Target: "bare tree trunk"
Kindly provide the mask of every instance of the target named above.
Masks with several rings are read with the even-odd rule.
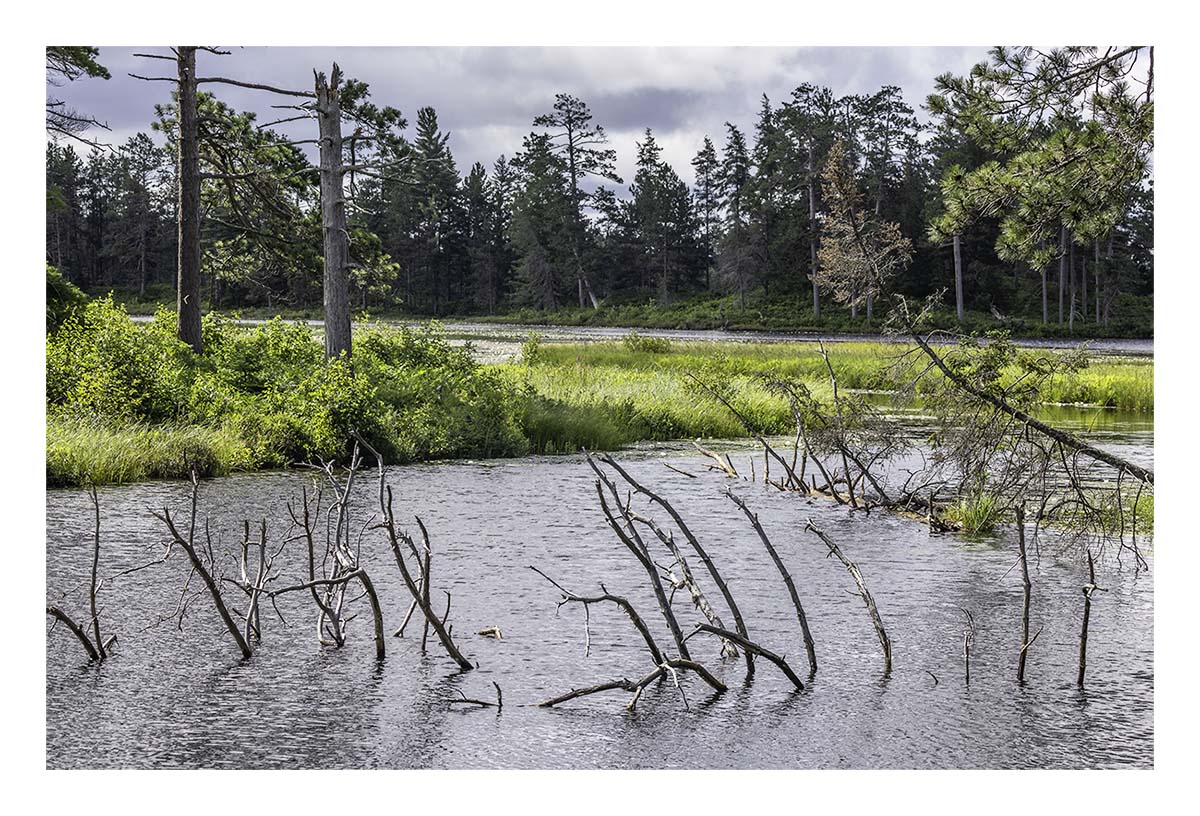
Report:
[[[955,279],[956,308],[957,320],[961,323],[964,319],[964,285],[961,252],[961,242],[960,235],[953,235],[953,248]]]
[[[1073,330],[1073,326],[1076,307],[1076,285],[1075,262],[1075,245],[1073,239],[1069,244],[1067,256],[1068,260],[1068,284],[1069,298],[1068,321],[1068,328]]]
[[[1095,312],[1095,321],[1096,325],[1100,325],[1101,321],[1101,278],[1100,274],[1101,266],[1099,239],[1095,239],[1094,244],[1093,270],[1094,276]]]
[[[818,257],[814,170],[812,160],[812,146],[810,142],[808,156],[808,165],[809,187],[808,192],[809,218],[810,277],[812,285],[813,313],[814,318],[819,318],[821,314],[820,297],[816,273],[817,273]]]
[[[200,276],[201,258],[200,235],[200,179],[195,46],[178,46],[178,116],[179,128],[178,151],[178,218],[177,337],[199,354],[202,350]]]
[[[324,327],[326,360],[332,360],[344,356],[348,360],[351,353],[351,324],[348,288],[349,246],[344,199],[341,118],[339,91],[341,71],[335,62],[328,81],[323,73],[315,71],[316,108],[319,126],[320,178],[321,209],[324,261]]]

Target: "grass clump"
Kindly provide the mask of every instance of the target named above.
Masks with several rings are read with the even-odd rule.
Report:
[[[973,535],[992,531],[1001,520],[1003,513],[1003,509],[997,496],[984,490],[980,490],[962,497],[946,509],[945,514],[946,519],[959,526],[965,532]]]

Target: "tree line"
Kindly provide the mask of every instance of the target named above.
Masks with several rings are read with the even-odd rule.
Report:
[[[1120,294],[1152,294],[1153,202],[1147,147],[1152,141],[1150,82],[1143,101],[1128,86],[1128,74],[1144,49],[1063,49],[1051,53],[999,48],[967,77],[940,76],[924,122],[895,85],[865,95],[839,95],[829,88],[803,83],[780,103],[762,96],[752,133],[732,124],[697,147],[690,186],[666,160],[651,128],[637,141],[636,168],[625,194],[607,134],[583,99],[559,93],[514,153],[461,172],[434,108],[419,108],[412,128],[398,109],[373,103],[366,83],[330,75],[340,141],[336,179],[323,190],[322,167],[305,154],[304,145],[329,146],[325,130],[310,139],[289,139],[277,126],[317,115],[319,91],[291,91],[220,77],[198,78],[303,98],[271,123],[232,108],[192,82],[195,99],[180,105],[189,81],[164,76],[176,86],[149,127],[118,147],[77,151],[68,132],[47,143],[47,262],[87,291],[124,290],[145,297],[173,288],[184,265],[180,251],[181,110],[194,109],[193,145],[198,171],[199,278],[208,308],[316,306],[327,293],[321,270],[330,229],[322,215],[322,199],[344,203],[346,297],[356,308],[439,315],[597,307],[603,302],[648,301],[663,305],[699,295],[732,295],[738,307],[755,298],[792,298],[800,322],[835,304],[869,325],[883,289],[919,297],[944,290],[962,319],[965,310],[1036,316],[1046,323],[1108,322]],[[855,238],[830,234],[848,194],[854,207],[910,244],[912,259],[874,283],[839,266],[823,247]],[[98,76],[94,50],[82,49],[89,70],[65,77]],[[181,46],[171,56],[147,55],[180,63]]]

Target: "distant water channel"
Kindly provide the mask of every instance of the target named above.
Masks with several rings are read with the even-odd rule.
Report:
[[[286,626],[264,609],[265,641],[250,661],[240,661],[209,603],[197,601],[179,630],[171,624],[145,629],[156,617],[174,608],[186,573],[182,552],[165,564],[119,579],[101,595],[105,628],[121,638],[112,659],[101,667],[85,666],[79,645],[63,629],[47,630],[47,765],[51,767],[388,768],[1029,768],[1150,767],[1153,763],[1153,575],[1105,559],[1092,612],[1087,686],[1074,687],[1085,569],[1044,540],[1033,572],[1033,628],[1045,627],[1031,651],[1025,688],[1014,682],[1020,631],[1021,588],[1013,530],[979,538],[931,534],[924,525],[884,513],[854,514],[829,502],[801,498],[712,473],[682,445],[620,453],[634,476],[654,485],[677,506],[730,581],[752,635],[808,673],[802,643],[785,588],[754,532],[722,492],[730,484],[758,515],[793,574],[813,629],[821,671],[799,694],[762,660],[752,682],[746,682],[743,661],[721,662],[716,643],[693,639],[693,654],[727,682],[730,691],[715,698],[693,678],[684,678],[687,707],[670,682],[651,687],[631,713],[624,691],[592,696],[549,710],[531,705],[574,688],[647,673],[652,666],[628,620],[616,608],[593,608],[587,657],[583,613],[579,607],[556,609],[559,593],[529,568],[533,564],[576,592],[610,591],[629,596],[665,645],[669,640],[639,567],[604,524],[588,467],[579,456],[415,465],[389,469],[401,518],[420,513],[434,542],[434,595],[450,589],[455,638],[480,669],[461,675],[432,640],[428,656],[419,653],[419,637],[389,638],[387,659],[377,664],[366,616],[352,621],[347,646],[339,651],[316,644],[312,602],[296,593],[279,600]],[[148,511],[165,505],[186,514],[186,485],[164,482],[100,489],[103,518],[102,575],[118,572],[152,556],[164,533]],[[286,506],[313,477],[302,472],[271,472],[204,481],[200,499],[223,549],[237,546],[242,519],[268,518],[273,539],[285,534]],[[81,490],[51,490],[46,500],[48,601],[85,579],[90,561],[90,504]],[[849,575],[803,527],[811,517],[861,566],[893,641],[894,673],[883,681],[878,643]],[[362,554],[382,598],[389,631],[399,625],[409,602],[384,540],[368,532]],[[1153,427],[1112,421],[1090,431],[1098,441],[1144,463],[1153,463]],[[504,689],[503,712],[452,709],[447,701],[459,695],[492,700],[494,680]],[[970,686],[963,681],[963,607],[977,622]],[[287,582],[300,580],[303,554],[297,544],[285,555]],[[683,591],[673,602],[685,628],[699,619]],[[358,495],[357,521],[369,518],[372,487],[368,478]],[[76,594],[62,603],[80,613],[87,601]],[[489,627],[501,629],[501,640],[475,634]]]

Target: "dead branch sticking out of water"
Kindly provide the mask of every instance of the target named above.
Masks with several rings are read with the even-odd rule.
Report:
[[[756,514],[749,509],[743,500],[727,488],[725,495],[741,509],[760,538],[783,580],[796,611],[801,632],[810,667],[810,677],[817,673],[817,662],[814,643],[803,606],[792,578],[762,527]]]
[[[783,657],[752,641],[736,633],[714,627],[708,624],[697,624],[695,630],[688,636],[689,638],[698,633],[702,632],[733,641],[739,645],[749,654],[754,654],[762,657],[775,665],[793,684],[797,690],[803,690],[804,684]]]
[[[1089,575],[1088,583],[1082,587],[1084,598],[1084,605],[1080,636],[1079,654],[1077,680],[1077,685],[1081,689],[1084,685],[1086,666],[1089,624],[1092,594],[1096,591],[1105,591],[1104,587],[1099,587],[1096,583],[1094,564],[1092,553],[1088,549],[1087,556]]]
[[[637,530],[626,503],[622,501],[620,493],[613,482],[588,454],[586,459],[598,478],[594,484],[601,508],[610,527],[624,546],[634,555],[647,574],[661,613],[669,628],[680,656],[686,659],[690,658],[682,632],[664,588],[657,568],[649,554],[649,550]],[[605,497],[605,486],[609,490],[621,519],[620,523],[611,510]]]
[[[1015,509],[1018,534],[1019,560],[1021,568],[1023,589],[1022,622],[1022,639],[1018,660],[1017,675],[1018,683],[1023,685],[1025,681],[1025,673],[1028,651],[1041,633],[1041,629],[1030,639],[1030,620],[1031,592],[1032,586],[1029,574],[1025,534],[1025,504],[1020,504]]]
[[[697,675],[717,693],[725,692],[728,688],[701,664],[689,658],[672,658],[664,655],[642,617],[626,598],[612,594],[601,584],[601,596],[581,596],[567,589],[536,567],[529,567],[558,589],[562,597],[558,606],[573,602],[582,605],[585,611],[585,621],[590,621],[589,607],[594,604],[611,603],[619,607],[628,617],[644,642],[655,667],[653,671],[636,681],[624,678],[592,686],[574,689],[567,693],[538,704],[541,707],[551,707],[581,697],[613,690],[623,690],[634,694],[627,705],[629,711],[635,707],[644,689],[653,682],[669,675],[683,696],[675,670],[687,670]],[[585,639],[590,643],[590,633],[585,622]]]
[[[963,643],[963,649],[965,680],[966,685],[970,686],[970,666],[971,650],[974,644],[976,633],[976,626],[973,614],[966,608],[960,606],[960,611],[964,614],[966,625],[964,630]]]
[[[101,633],[100,614],[97,604],[97,596],[99,589],[97,574],[99,562],[101,538],[101,521],[97,490],[94,484],[89,484],[87,492],[92,503],[94,512],[93,541],[92,556],[88,594],[90,617],[89,621],[92,631],[90,638],[84,627],[77,623],[57,605],[47,605],[46,609],[47,615],[64,624],[80,643],[88,657],[89,662],[102,662],[108,657],[108,649],[116,640],[115,634],[105,639]]]
[[[726,582],[712,559],[675,508],[663,497],[647,488],[632,477],[611,456],[601,455],[601,461],[613,468],[636,492],[645,496],[664,510],[669,515],[692,549],[700,559],[719,590],[733,618],[736,630],[741,637],[748,639],[749,635],[741,612]],[[589,454],[587,459],[592,468],[609,486],[616,500],[620,502],[619,496],[614,485],[597,465]],[[746,655],[747,673],[752,674],[754,670],[753,655]],[[685,658],[689,657],[683,644],[681,632],[677,638],[681,656]],[[673,630],[674,635],[678,630],[677,623]]]
[[[861,597],[870,615],[883,652],[884,660],[884,667],[883,678],[890,677],[892,666],[891,647],[890,640],[885,630],[875,602],[865,583],[861,572],[855,563],[846,558],[837,544],[833,541],[809,519],[806,525],[806,530],[810,531],[819,537],[829,550],[830,555],[837,557],[854,579]]]
[[[494,702],[477,699],[467,698],[463,692],[459,691],[460,697],[456,699],[452,698],[447,701],[447,705],[475,705],[478,709],[495,708],[498,712],[502,711],[503,705],[503,694],[501,688],[498,683],[492,680],[492,684],[496,692],[496,699]]]
[[[421,563],[420,551],[412,538],[407,532],[397,529],[393,507],[393,496],[391,487],[387,485],[383,456],[360,437],[359,443],[376,457],[379,476],[379,494],[381,522],[375,526],[381,528],[387,533],[387,539],[405,585],[428,625],[433,631],[447,653],[458,665],[463,672],[476,668],[459,649],[452,639],[452,627],[446,622],[449,614],[450,593],[446,592],[447,600],[446,612],[440,618],[432,607],[429,589],[429,577],[426,572],[424,584],[420,586],[407,565],[404,550],[409,552],[417,563]],[[427,531],[419,517],[415,517],[425,541],[425,553],[429,552]],[[428,565],[428,555],[424,561]]]
[[[597,596],[581,596],[567,589],[536,567],[530,566],[532,570],[541,576],[561,592],[562,598],[558,605],[560,609],[565,603],[576,603],[583,606],[586,614],[590,615],[588,609],[592,604],[612,603],[620,608],[628,617],[644,641],[655,666],[663,663],[664,657],[645,622],[626,598],[612,594],[601,584],[601,594]],[[585,628],[585,635],[589,641],[590,637]]]
[[[191,510],[186,538],[178,529],[168,509],[164,507],[161,512],[153,511],[153,515],[165,524],[175,544],[179,545],[187,554],[191,564],[193,573],[200,576],[225,627],[234,641],[243,658],[248,659],[252,654],[251,646],[233,618],[222,594],[217,580],[214,576],[217,567],[206,525],[206,545],[203,555],[197,550],[195,538],[197,515],[198,489],[198,478],[194,469],[190,477],[192,485],[190,503]]]

